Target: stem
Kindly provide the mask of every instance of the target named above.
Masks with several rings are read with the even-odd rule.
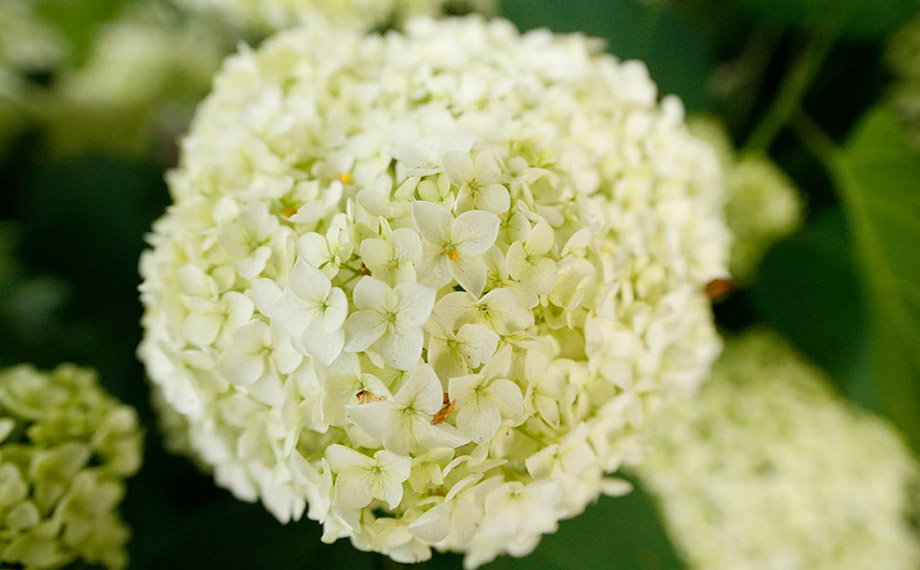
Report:
[[[835,26],[818,32],[812,39],[801,56],[788,74],[776,98],[750,136],[745,146],[753,150],[767,150],[792,117],[800,108],[809,88],[834,44],[838,32]]]
[[[756,101],[756,93],[761,89],[767,69],[776,52],[782,38],[782,33],[772,29],[764,29],[753,33],[747,42],[741,54],[728,66],[724,68],[725,77],[714,76],[712,89],[724,101],[733,100],[734,108],[728,107],[733,131],[737,132],[736,127],[742,126],[749,121]],[[718,92],[718,87],[724,83],[730,88]],[[737,79],[731,78],[737,75]]]
[[[840,151],[833,139],[822,130],[820,126],[816,123],[806,114],[800,110],[795,115],[791,126],[800,140],[821,163],[831,177],[836,177],[838,156]]]

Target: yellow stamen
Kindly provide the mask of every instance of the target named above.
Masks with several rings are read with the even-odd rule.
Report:
[[[338,178],[341,183],[346,185],[351,184],[352,184],[353,180],[351,173],[345,172],[344,172],[340,174]]]

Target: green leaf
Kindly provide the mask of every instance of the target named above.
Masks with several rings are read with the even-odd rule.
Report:
[[[845,209],[856,243],[869,300],[872,361],[878,397],[884,410],[902,429],[916,449],[920,449],[920,185],[920,158],[894,112],[883,106],[869,112],[856,129],[844,149],[830,152],[828,161]]]
[[[758,270],[758,278],[751,291],[752,302],[759,321],[788,338],[796,348],[831,375],[848,398],[866,407],[879,411],[869,368],[866,329],[857,263],[843,211],[836,207],[819,215],[799,232],[775,244],[766,254]]]
[[[917,11],[917,4],[915,0],[729,0],[734,4],[772,26],[786,28],[810,29],[825,26],[830,18],[837,17],[845,18],[842,31],[845,36],[854,39],[871,39],[886,35],[894,31]]]

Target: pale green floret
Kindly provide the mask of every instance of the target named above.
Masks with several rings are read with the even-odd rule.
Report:
[[[46,374],[26,365],[0,371],[0,565],[19,565],[36,569],[57,569],[79,562],[117,569],[127,566],[125,547],[130,533],[120,518],[117,508],[125,493],[124,481],[139,469],[142,458],[142,436],[135,411],[107,395],[99,385],[94,372],[65,364]]]
[[[871,569],[914,570],[920,566],[920,537],[915,526],[920,509],[920,467],[890,424],[843,401],[831,388],[825,375],[781,340],[768,333],[755,332],[728,343],[699,399],[675,403],[663,410],[651,433],[647,458],[638,470],[641,480],[658,500],[671,536],[692,568],[707,570],[862,570]]]
[[[710,142],[716,148],[724,169],[726,180],[726,222],[733,237],[730,265],[731,276],[742,285],[747,284],[756,277],[757,268],[767,250],[774,242],[795,232],[803,221],[803,200],[791,179],[764,153],[743,151],[737,154],[723,126],[715,119],[698,117],[691,120],[691,130],[698,136]]]
[[[385,553],[399,562],[425,561],[434,550],[465,552],[467,568],[484,564],[503,552],[522,557],[562,520],[578,514],[601,493],[621,494],[627,486],[608,476],[638,458],[646,419],[675,394],[694,391],[720,350],[705,285],[727,275],[729,235],[722,221],[724,190],[719,162],[709,146],[687,132],[680,101],[670,96],[660,101],[643,65],[602,55],[595,41],[541,31],[521,35],[507,21],[414,19],[400,32],[372,35],[327,25],[309,25],[273,37],[256,50],[244,49],[226,62],[184,142],[180,166],[168,176],[174,204],[155,226],[142,264],[145,337],[139,352],[167,405],[182,416],[192,454],[212,468],[216,482],[247,502],[259,500],[283,523],[306,516],[323,523],[325,542],[348,537],[358,548]]]
[[[914,142],[920,149],[920,17],[917,17],[902,28],[893,38],[890,43],[888,53],[889,64],[898,76],[891,93],[892,101],[910,128]]]

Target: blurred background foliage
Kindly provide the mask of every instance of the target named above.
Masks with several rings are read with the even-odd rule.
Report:
[[[893,77],[884,57],[889,37],[918,10],[913,0],[502,0],[502,13],[523,29],[546,27],[558,32],[579,31],[606,39],[609,51],[623,59],[644,59],[663,93],[679,94],[690,113],[704,112],[722,118],[736,144],[766,150],[803,193],[808,218],[800,231],[769,249],[753,281],[731,293],[715,307],[720,324],[729,333],[759,322],[787,336],[797,348],[837,379],[841,392],[860,405],[891,416],[915,442],[920,433],[920,194],[920,158],[893,114],[878,110],[862,123],[859,119],[888,95]],[[140,339],[137,262],[145,233],[169,201],[162,173],[176,160],[175,140],[206,87],[189,78],[187,54],[202,68],[212,65],[239,40],[257,41],[226,29],[198,41],[193,29],[190,53],[177,52],[175,73],[135,108],[79,114],[60,93],[73,70],[92,65],[95,44],[114,19],[140,7],[126,0],[39,0],[40,13],[58,30],[63,47],[57,57],[24,70],[29,95],[21,127],[0,157],[0,366],[29,361],[45,369],[65,360],[98,368],[104,384],[117,396],[137,407],[148,430],[146,460],[142,473],[132,481],[124,512],[135,534],[131,546],[132,568],[390,568],[398,566],[381,556],[355,551],[348,543],[320,544],[320,526],[308,520],[282,527],[261,506],[238,503],[187,462],[165,452],[157,434],[143,370],[133,354]],[[543,541],[534,554],[523,560],[501,558],[486,568],[635,568],[658,570],[680,567],[650,499],[639,489],[624,499],[603,499]],[[459,568],[460,557],[436,556],[425,568]],[[196,26],[174,13],[156,17],[160,25]],[[123,129],[119,144],[108,144],[91,135]],[[184,88],[182,105],[165,108],[177,85]],[[55,111],[36,112],[45,103]]]

